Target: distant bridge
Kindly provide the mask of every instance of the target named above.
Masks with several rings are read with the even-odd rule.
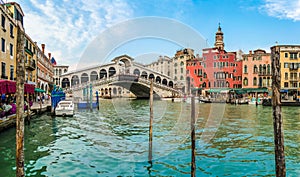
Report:
[[[170,77],[150,69],[146,67],[139,63],[133,62],[133,59],[126,55],[118,57],[114,58],[111,63],[92,67],[71,72],[66,73],[61,76],[61,84],[65,91],[72,92],[74,96],[83,98],[85,96],[84,91],[86,88],[92,86],[94,92],[98,91],[101,97],[126,97],[132,94],[138,98],[148,98],[150,90],[150,80],[153,80],[154,84],[154,97],[167,97],[182,96],[182,92],[173,88],[174,83]],[[128,91],[132,92],[129,94]]]

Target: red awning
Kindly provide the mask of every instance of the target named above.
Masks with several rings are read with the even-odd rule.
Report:
[[[35,89],[35,85],[31,84],[25,84],[24,87],[24,93],[26,93],[33,94]]]
[[[2,94],[6,94],[7,92],[6,80],[0,80],[0,93]]]
[[[7,80],[6,82],[7,86],[7,93],[11,94],[16,92],[16,82]]]
[[[0,80],[0,93],[3,94],[12,94],[16,92],[16,83],[15,81],[5,80]],[[29,84],[25,83],[24,86],[24,93],[34,94],[32,93],[34,93],[35,85],[31,84]]]

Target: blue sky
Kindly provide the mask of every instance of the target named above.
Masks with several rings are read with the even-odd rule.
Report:
[[[300,25],[300,0],[200,0],[196,1],[186,0],[127,0],[103,0],[99,1],[93,0],[48,0],[44,1],[34,0],[17,0],[16,2],[20,4],[25,14],[25,30],[31,37],[35,41],[39,44],[46,43],[46,52],[51,52],[59,64],[64,64],[73,66],[81,60],[83,55],[95,38],[99,41],[104,33],[118,24],[138,18],[153,17],[160,17],[166,19],[167,26],[161,25],[154,25],[147,28],[150,32],[152,31],[166,30],[170,21],[175,21],[189,28],[191,32],[183,31],[173,31],[169,29],[176,39],[164,39],[158,40],[155,31],[153,35],[137,38],[127,39],[105,54],[106,59],[95,55],[95,63],[106,63],[114,57],[123,54],[127,54],[135,58],[139,58],[148,54],[154,54],[152,58],[155,60],[155,55],[166,55],[172,57],[178,49],[185,47],[193,47],[196,53],[200,53],[203,46],[199,43],[199,47],[192,45],[189,40],[180,44],[175,42],[181,36],[189,36],[185,33],[191,33],[195,32],[207,42],[207,47],[212,47],[214,43],[215,32],[217,31],[218,23],[220,23],[224,33],[225,49],[228,51],[236,51],[240,49],[246,53],[250,50],[254,50],[259,48],[267,50],[277,41],[280,44],[300,44],[300,37],[299,33]],[[122,38],[122,31],[129,31],[136,32],[128,24],[117,29],[118,33],[111,33],[103,38],[111,39]],[[143,63],[151,63],[151,57],[142,62]],[[109,43],[106,41],[102,41],[101,47]],[[91,64],[92,62],[85,62]]]

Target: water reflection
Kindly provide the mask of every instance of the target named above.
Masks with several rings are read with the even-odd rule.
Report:
[[[153,161],[149,165],[148,157],[149,102],[145,100],[134,100],[122,102],[122,100],[109,100],[100,102],[100,110],[91,112],[82,110],[72,118],[57,117],[53,119],[46,115],[32,120],[30,125],[25,127],[25,152],[26,176],[33,176],[135,176],[190,176],[191,170],[190,119],[190,105],[185,103],[175,103],[160,101],[154,101],[153,148]],[[216,118],[221,119],[218,127],[206,126],[208,118],[211,113],[211,104],[198,104],[198,115],[196,121],[196,176],[275,176],[274,158],[272,112],[271,107],[267,107],[247,105],[227,105],[224,109],[224,115]],[[300,116],[299,108],[291,107],[283,107],[283,111],[286,161],[287,165],[287,176],[299,176],[300,162]],[[0,134],[0,172],[6,176],[14,176],[15,157],[15,129],[10,129]],[[201,136],[206,132],[215,132],[216,132],[209,141],[202,141]]]

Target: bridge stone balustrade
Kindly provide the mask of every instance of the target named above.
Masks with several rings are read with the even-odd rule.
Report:
[[[73,86],[72,88],[68,88],[63,91],[68,92],[76,93],[81,92],[84,88],[89,88],[91,84],[93,90],[98,90],[94,88],[96,88],[100,86],[106,85],[108,86],[115,85],[123,87],[135,94],[137,98],[149,98],[150,86],[151,80],[145,78],[130,74],[120,74],[109,78],[100,80],[97,80],[79,85]],[[182,92],[166,85],[154,82],[153,84],[154,88],[154,98],[169,97],[182,96],[183,94]]]

